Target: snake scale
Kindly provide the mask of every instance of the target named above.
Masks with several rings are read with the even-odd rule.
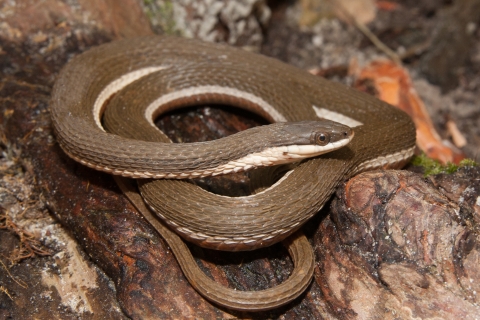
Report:
[[[115,179],[132,201],[168,242],[189,282],[207,299],[232,309],[257,311],[271,309],[292,301],[306,289],[313,274],[313,253],[306,238],[296,231],[323,206],[339,183],[360,172],[377,168],[399,168],[412,156],[415,144],[415,126],[406,114],[366,94],[309,74],[304,71],[270,58],[226,46],[172,37],[151,36],[117,41],[94,48],[72,59],[59,74],[52,93],[51,110],[53,125],[59,144],[69,156],[83,164],[116,175],[136,178],[143,201],[122,177]],[[289,279],[277,287],[255,292],[237,291],[220,286],[201,272],[179,236],[204,247],[225,250],[251,250],[283,241],[294,261],[295,267]],[[161,114],[179,108],[203,104],[231,105],[251,111],[270,121],[271,125],[253,128],[215,141],[190,144],[173,144],[152,122]],[[288,162],[299,162],[297,166],[270,187],[254,195],[243,197],[226,197],[210,193],[183,179],[222,174]],[[163,226],[148,210],[145,202],[168,227]]]

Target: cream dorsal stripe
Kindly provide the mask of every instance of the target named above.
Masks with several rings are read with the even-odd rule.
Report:
[[[316,106],[312,106],[313,109],[318,117],[322,119],[325,119],[337,122],[348,126],[352,128],[354,128],[363,125],[363,123],[345,115],[325,108],[320,108]]]
[[[145,111],[145,117],[150,121],[152,126],[155,126],[153,116],[155,114],[162,113],[161,107],[173,101],[181,99],[185,97],[196,96],[207,94],[215,94],[244,99],[249,101],[261,108],[266,113],[276,122],[287,122],[286,118],[271,105],[259,96],[233,88],[229,87],[209,85],[210,86],[194,86],[190,88],[180,90],[170,93],[162,95],[148,106]]]
[[[167,68],[163,66],[152,66],[133,71],[123,75],[106,86],[98,96],[93,106],[93,113],[96,125],[101,129],[104,130],[101,124],[101,117],[102,109],[108,99],[113,95],[135,81],[150,74]]]

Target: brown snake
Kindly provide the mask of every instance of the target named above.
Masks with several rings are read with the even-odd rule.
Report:
[[[286,240],[323,206],[339,183],[359,172],[377,168],[394,168],[403,165],[413,154],[415,142],[415,127],[406,114],[370,96],[312,75],[276,60],[225,46],[169,37],[147,37],[118,41],[95,48],[73,59],[61,72],[54,86],[51,106],[53,125],[60,145],[69,156],[88,166],[117,175],[139,178],[139,189],[145,201],[158,216],[182,237],[204,247],[226,250],[251,250],[285,240],[296,266],[289,280],[274,288],[256,292],[240,292],[222,287],[202,273],[179,237],[152,217],[144,205],[123,180],[117,180],[131,200],[168,242],[190,283],[206,298],[226,307],[241,310],[263,310],[275,308],[292,300],[306,290],[313,273],[313,253],[305,237],[298,234]],[[168,144],[170,140],[153,125],[153,119],[162,113],[182,107],[209,103],[231,105],[254,112],[276,124],[254,128],[215,141],[191,144]],[[210,193],[181,179],[221,174],[263,166],[299,161],[310,156],[265,191],[246,197],[226,197]],[[333,120],[355,128],[355,139],[349,127],[327,121]],[[101,120],[111,133],[105,132]]]

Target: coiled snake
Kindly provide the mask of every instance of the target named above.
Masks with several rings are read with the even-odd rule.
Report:
[[[400,167],[412,156],[415,143],[415,127],[406,114],[372,97],[336,83],[330,82],[273,59],[225,46],[178,38],[153,36],[118,41],[97,47],[72,59],[59,75],[52,93],[51,110],[54,129],[60,146],[71,157],[85,165],[116,175],[138,178],[139,189],[145,201],[167,225],[184,238],[205,247],[226,250],[251,250],[284,240],[294,261],[295,268],[289,279],[277,287],[257,292],[241,292],[222,287],[201,272],[180,238],[152,217],[137,194],[122,180],[117,180],[128,196],[169,243],[190,283],[206,298],[229,308],[244,310],[266,310],[285,304],[301,294],[308,285],[313,274],[313,254],[305,236],[293,233],[323,206],[339,183],[359,172],[375,168]],[[208,103],[220,103],[253,111],[275,124],[253,128],[219,140],[192,144],[170,144],[169,139],[154,126],[153,119],[163,113],[177,108]],[[269,188],[257,194],[245,197],[228,197],[212,194],[181,179],[221,174],[263,166],[290,162],[301,162]],[[328,118],[355,128],[355,138],[349,127],[331,122]]]

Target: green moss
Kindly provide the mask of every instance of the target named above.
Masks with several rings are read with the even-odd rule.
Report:
[[[155,0],[143,0],[144,9],[154,29],[156,29],[161,33],[169,35],[181,35],[176,25],[174,17],[174,12],[173,5],[172,1],[168,0],[157,1]]]
[[[460,167],[466,167],[471,166],[469,167],[474,167],[479,165],[479,163],[478,163],[472,159],[466,159],[462,160],[459,164]]]
[[[429,158],[424,154],[421,155],[414,157],[411,162],[413,165],[423,167],[424,169],[424,175],[427,176],[439,174],[444,173],[450,174],[456,172],[459,168],[463,167],[472,166],[479,166],[474,160],[470,159],[465,159],[461,161],[458,165],[451,163],[447,163],[446,165],[442,165],[439,161]]]

